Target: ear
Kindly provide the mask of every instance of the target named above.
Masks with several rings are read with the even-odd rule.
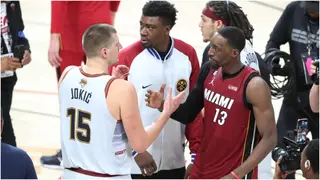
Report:
[[[215,21],[216,25],[216,29],[220,29],[224,27],[224,25],[222,21],[221,20],[217,20]]]
[[[166,25],[168,26],[165,26],[165,34],[168,35],[169,35],[170,32],[172,27],[170,25]]]
[[[100,53],[102,57],[106,59],[107,57],[108,59],[109,54],[108,50],[105,48],[101,48]]]
[[[236,49],[232,49],[231,57],[232,56],[234,58],[240,54],[240,51]]]
[[[310,163],[309,159],[308,161],[307,159],[304,164],[305,169],[308,170],[311,168]]]

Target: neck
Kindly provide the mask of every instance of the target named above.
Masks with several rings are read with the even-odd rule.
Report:
[[[233,74],[239,71],[243,66],[243,65],[240,60],[240,57],[237,57],[237,60],[232,60],[230,61],[235,61],[237,62],[233,63],[234,62],[227,64],[222,67],[223,74],[224,73],[229,74]]]
[[[156,47],[153,48],[160,52],[167,52],[169,48],[170,42],[170,37],[168,36],[161,42],[163,43],[161,43]]]
[[[106,63],[105,64],[101,58],[87,58],[86,65],[85,64],[86,70],[86,72],[89,73],[98,74],[103,73],[108,74],[108,65]]]

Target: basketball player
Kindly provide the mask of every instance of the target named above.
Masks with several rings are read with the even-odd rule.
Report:
[[[276,129],[270,91],[264,80],[260,77],[258,72],[250,67],[241,63],[240,58],[240,53],[245,45],[245,37],[243,33],[239,28],[229,26],[218,30],[210,40],[211,47],[209,51],[210,60],[202,68],[196,86],[189,95],[187,99],[170,117],[184,124],[192,122],[203,107],[205,108],[204,120],[203,138],[201,144],[201,149],[196,158],[189,178],[214,179],[222,178],[231,179],[249,178],[252,179],[258,177],[257,170],[257,166],[266,155],[275,147],[276,141]],[[147,97],[146,101],[148,106],[161,109],[161,105],[163,97],[163,86],[160,92],[154,92],[150,90],[146,95]],[[211,62],[221,67],[218,69],[213,68]]]
[[[83,179],[91,179],[97,177],[124,179],[131,179],[130,173],[131,169],[131,150],[127,149],[129,143],[138,152],[144,152],[147,148],[157,137],[173,111],[178,107],[184,97],[184,91],[172,99],[170,89],[164,106],[164,110],[153,124],[144,129],[139,112],[136,92],[134,87],[130,82],[120,79],[116,79],[107,74],[109,66],[117,62],[119,50],[121,47],[116,31],[112,26],[105,24],[97,24],[88,28],[83,35],[83,48],[87,58],[87,62],[85,66],[80,67],[70,66],[64,71],[59,81],[59,99],[60,109],[61,131],[62,163],[65,169],[62,178]]]

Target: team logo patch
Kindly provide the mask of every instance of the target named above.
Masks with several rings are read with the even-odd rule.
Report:
[[[82,80],[81,78],[80,84],[82,88],[87,84],[87,79],[83,78]]]
[[[182,79],[181,79],[177,82],[176,87],[177,91],[180,92],[181,92],[186,89],[188,84],[186,80]]]

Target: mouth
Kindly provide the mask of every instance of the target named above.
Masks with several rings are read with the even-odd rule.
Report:
[[[149,42],[150,41],[146,38],[141,37],[143,38],[141,38],[141,43],[145,44]]]

